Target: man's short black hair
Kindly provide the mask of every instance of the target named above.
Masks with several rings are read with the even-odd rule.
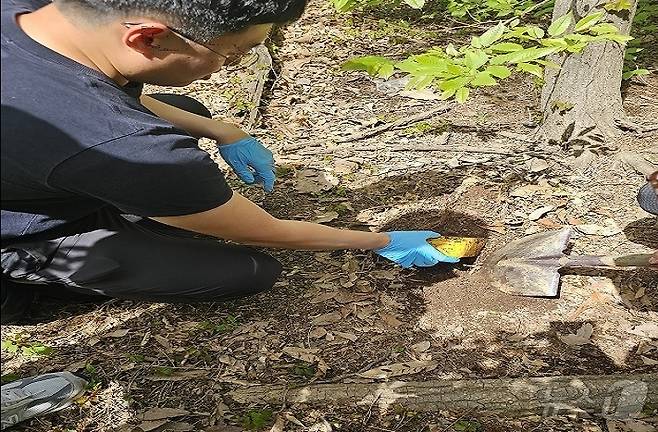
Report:
[[[264,24],[281,24],[297,20],[303,13],[307,0],[55,0],[55,4],[62,10],[84,13],[88,17],[93,16],[98,18],[125,17],[140,15],[165,20],[167,24],[199,42],[208,42],[225,33],[236,32],[251,25]]]

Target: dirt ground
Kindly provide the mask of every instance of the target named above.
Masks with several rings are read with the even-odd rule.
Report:
[[[278,217],[323,221],[331,226],[373,230],[432,229],[444,234],[487,237],[487,245],[479,259],[427,269],[403,270],[366,252],[271,252],[285,265],[284,275],[272,290],[250,298],[220,303],[189,305],[147,304],[116,300],[84,303],[44,298],[33,311],[29,325],[2,327],[2,339],[17,341],[24,347],[47,346],[53,351],[42,356],[3,353],[2,373],[23,376],[64,369],[82,372],[93,378],[93,387],[74,409],[28,423],[21,431],[197,430],[234,432],[245,429],[277,430],[304,431],[641,431],[655,430],[656,411],[627,424],[563,415],[510,419],[472,411],[420,413],[399,408],[375,413],[368,406],[278,405],[241,405],[227,396],[231,390],[252,385],[371,381],[357,375],[379,366],[417,360],[435,367],[395,378],[405,380],[501,378],[658,372],[658,273],[647,270],[565,270],[558,298],[521,298],[499,292],[478,273],[482,262],[494,250],[523,235],[572,226],[571,254],[614,254],[646,252],[658,248],[658,220],[636,206],[635,196],[644,179],[617,159],[619,150],[633,150],[658,163],[658,134],[626,134],[593,154],[553,147],[532,140],[540,87],[525,76],[475,93],[468,102],[426,120],[350,142],[342,142],[349,135],[446,104],[427,94],[400,95],[400,82],[374,80],[359,72],[341,73],[339,65],[352,56],[367,54],[395,55],[462,40],[479,31],[448,20],[423,18],[414,21],[397,9],[387,12],[397,20],[381,20],[377,13],[337,16],[326,4],[314,1],[302,20],[276,32],[271,49],[275,65],[261,102],[262,118],[252,132],[275,152],[280,177],[273,194],[242,186],[232,173],[227,175],[233,186]],[[243,91],[251,75],[219,73],[209,81],[176,91],[193,95],[208,105],[216,116],[243,122],[251,108]],[[658,113],[658,75],[635,78],[624,90],[626,113],[640,124],[655,124]],[[143,414],[156,407],[184,410],[153,421]],[[201,143],[216,158],[211,143]]]

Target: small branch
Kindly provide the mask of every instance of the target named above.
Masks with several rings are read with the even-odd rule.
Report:
[[[345,143],[359,140],[373,136],[394,128],[404,127],[409,125],[432,117],[438,114],[446,113],[453,108],[454,104],[450,103],[427,111],[397,120],[394,122],[382,125],[374,128],[359,132],[354,133],[346,137],[340,138],[336,141],[339,143]]]
[[[272,68],[272,58],[267,47],[261,44],[254,49],[258,57],[257,60],[251,68],[256,75],[255,82],[249,93],[251,97],[250,102],[250,110],[248,118],[246,122],[245,127],[248,131],[253,129],[256,124],[256,120],[258,115],[265,84]]]
[[[510,151],[485,148],[470,146],[408,146],[404,147],[397,147],[389,149],[396,152],[403,151],[420,151],[418,152],[431,151],[455,152],[474,153],[492,154],[505,155],[514,155],[519,153]],[[368,147],[369,148],[354,148],[353,151],[372,151],[376,149]]]
[[[543,1],[527,8],[518,15],[511,18],[503,22],[503,24],[507,25],[516,19],[524,16],[544,6],[554,0],[543,0]]]

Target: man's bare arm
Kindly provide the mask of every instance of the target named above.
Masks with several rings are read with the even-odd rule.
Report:
[[[307,222],[278,219],[234,191],[233,197],[225,204],[214,209],[195,214],[171,217],[154,217],[153,219],[162,223],[191,231],[209,235],[243,244],[267,247],[291,249],[322,250],[355,249],[376,250],[388,245],[390,239],[388,234],[339,229]]]
[[[204,137],[216,140],[221,144],[226,143],[232,143],[248,136],[245,132],[235,125],[217,120],[207,118],[181,109],[155,99],[146,95],[142,95],[140,101],[145,107],[161,118],[188,132],[191,135],[198,138]]]

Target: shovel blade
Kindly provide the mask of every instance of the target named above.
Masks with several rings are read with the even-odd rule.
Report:
[[[483,265],[483,271],[494,287],[508,294],[527,296],[554,297],[558,295],[560,275],[558,271],[562,266],[560,259],[564,256],[563,251],[567,246],[571,233],[570,227],[561,230],[539,233],[515,240],[491,254]]]

